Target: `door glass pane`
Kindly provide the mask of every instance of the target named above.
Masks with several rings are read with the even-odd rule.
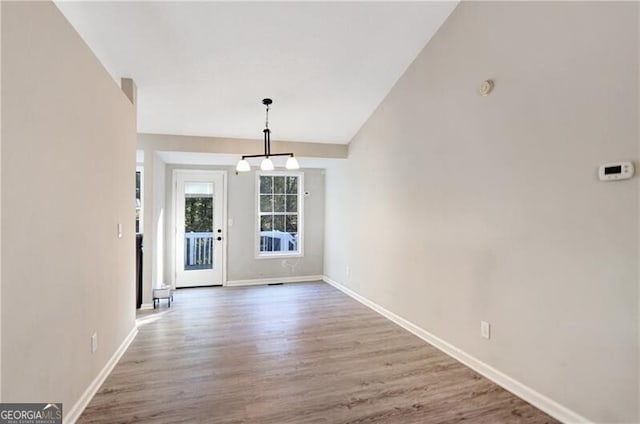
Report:
[[[185,214],[184,218],[185,226],[184,232],[185,236],[184,245],[184,270],[188,271],[209,269],[214,269],[214,250],[215,246],[214,239],[214,184],[210,182],[185,182],[184,188],[185,196]]]

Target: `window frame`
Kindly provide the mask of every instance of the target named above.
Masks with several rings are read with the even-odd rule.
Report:
[[[297,258],[304,257],[304,173],[297,171],[256,171],[255,184],[255,193],[254,197],[255,205],[255,213],[254,220],[255,224],[254,235],[254,251],[256,259],[276,259]],[[260,198],[261,194],[260,189],[260,176],[290,176],[298,178],[298,191],[297,189],[298,203],[297,211],[298,217],[298,251],[294,253],[289,251],[281,252],[260,252]]]

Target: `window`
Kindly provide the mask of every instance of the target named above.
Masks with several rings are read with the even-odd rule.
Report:
[[[258,257],[281,256],[302,256],[303,237],[302,230],[302,207],[303,199],[301,195],[303,187],[303,173],[283,172],[263,173],[259,171],[257,178],[258,231],[257,238],[257,249]]]
[[[135,228],[137,234],[143,233],[143,226],[142,224],[143,218],[142,205],[143,207],[142,194],[142,187],[143,183],[142,168],[137,166],[136,173],[136,219]]]

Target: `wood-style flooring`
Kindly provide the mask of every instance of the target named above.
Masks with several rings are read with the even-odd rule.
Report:
[[[423,341],[325,283],[303,283],[277,286],[259,286],[244,288],[202,288],[178,290],[170,310],[163,301],[160,309],[138,314],[139,334],[78,421],[82,423],[250,423],[254,424],[359,423],[556,423],[554,419],[474,372]]]

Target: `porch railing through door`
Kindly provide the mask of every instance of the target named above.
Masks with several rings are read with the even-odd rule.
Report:
[[[185,270],[211,269],[213,263],[214,243],[213,232],[192,232],[185,234]]]

